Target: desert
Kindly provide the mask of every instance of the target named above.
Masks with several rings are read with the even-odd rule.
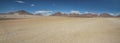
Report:
[[[0,0],[0,43],[120,43],[120,0]]]
[[[29,18],[15,19],[5,20],[7,19],[3,20],[0,20],[0,43],[119,43],[120,41],[120,18],[104,18],[100,17],[90,18],[84,18],[74,17],[70,17],[54,16],[39,16],[41,17],[33,18]]]

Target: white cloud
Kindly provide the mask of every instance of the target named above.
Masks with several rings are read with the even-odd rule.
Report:
[[[98,14],[100,13],[90,12],[87,11],[82,14],[89,14],[87,13],[94,14]]]
[[[81,13],[79,11],[73,11],[69,12],[71,13],[74,14],[72,13],[79,14]]]
[[[35,13],[50,13],[54,11],[52,11],[35,11]]]
[[[15,1],[18,3],[26,3],[23,1]]]
[[[114,13],[109,13],[110,15],[114,15]]]
[[[35,11],[35,14],[39,14],[40,12],[40,14],[49,15],[53,13],[53,11],[48,11],[43,10],[39,11]]]
[[[29,5],[32,7],[36,5],[34,4]]]
[[[83,13],[91,13],[87,11],[85,12]]]

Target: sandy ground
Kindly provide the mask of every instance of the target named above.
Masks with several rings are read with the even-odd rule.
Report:
[[[72,18],[68,17],[39,17],[41,18],[37,18],[23,19],[7,20],[1,20],[0,23],[0,43],[120,43],[120,18],[76,18],[70,17]]]

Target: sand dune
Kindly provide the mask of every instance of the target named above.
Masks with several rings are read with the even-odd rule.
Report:
[[[23,19],[7,20],[1,20],[0,23],[0,43],[120,43],[120,18],[82,18],[66,17],[41,17],[37,18]]]

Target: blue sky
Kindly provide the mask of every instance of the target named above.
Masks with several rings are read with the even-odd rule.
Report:
[[[0,0],[0,13],[8,12],[20,10],[25,10],[29,12],[33,13],[37,11],[43,11],[41,10],[47,11],[60,12],[58,11],[63,12],[78,11],[83,12],[89,12],[102,13],[106,12],[115,13],[119,13],[120,11],[120,7],[119,3],[120,5],[120,0]]]

